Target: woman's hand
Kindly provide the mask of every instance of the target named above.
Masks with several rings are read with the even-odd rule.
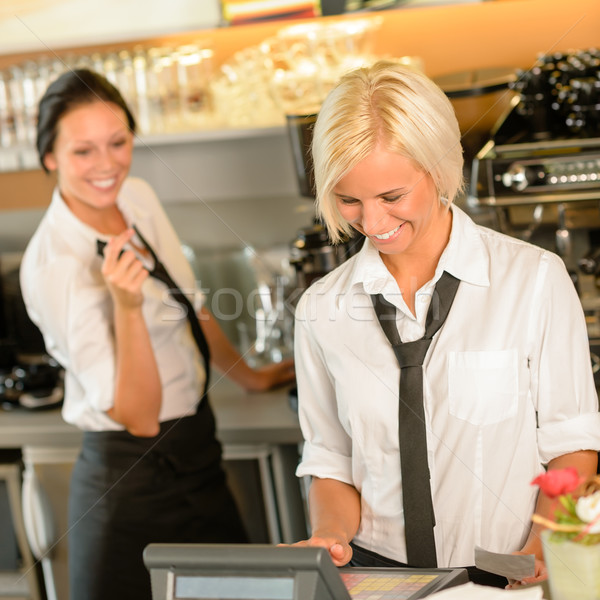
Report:
[[[510,579],[506,589],[516,589],[522,586],[540,582],[546,579],[548,575],[546,566],[543,561],[536,557],[535,560],[535,565],[534,576],[525,578],[519,581]],[[532,553],[524,550],[512,553],[519,555],[527,555]]]
[[[348,542],[340,536],[322,531],[320,535],[314,535],[310,538],[293,544],[293,546],[306,547],[322,547],[327,549],[334,564],[339,567],[344,566],[352,559],[352,549]]]
[[[251,368],[231,343],[212,314],[203,306],[198,314],[203,330],[211,351],[212,364],[233,381],[248,391],[263,391],[292,382],[295,376],[294,363],[291,359],[269,365],[256,369]]]
[[[104,250],[104,260],[101,271],[115,304],[124,309],[141,307],[143,300],[141,289],[142,285],[149,275],[148,272],[132,250],[124,250],[125,246],[135,233],[132,229],[128,229],[110,240]]]
[[[344,566],[351,560],[353,552],[350,543],[359,528],[361,504],[359,492],[353,486],[337,480],[313,477],[309,493],[309,509],[312,535],[309,539],[293,544],[298,546],[323,547],[327,549],[333,561],[336,566]]]
[[[541,541],[541,533],[543,528],[539,523],[534,523],[524,547],[514,554],[535,555],[535,573],[533,577],[525,578],[521,581],[509,581],[508,588],[515,588],[524,585],[541,581],[547,578],[547,570],[543,558],[543,551]],[[582,450],[556,457],[548,463],[548,470],[555,469],[562,469],[573,466],[577,471],[581,479],[586,479],[596,473],[598,461],[598,456],[595,451],[587,450]],[[553,514],[555,507],[554,501],[544,494],[540,493],[536,502],[535,513],[544,517],[550,518]]]
[[[278,363],[269,364],[259,368],[254,369],[245,386],[248,391],[264,391],[290,383],[295,379],[294,359],[289,359]]]
[[[123,425],[133,435],[141,437],[153,437],[159,433],[159,416],[162,403],[162,386],[149,332],[141,309],[143,302],[142,285],[149,274],[133,251],[123,249],[134,233],[128,229],[108,242],[104,249],[104,261],[102,267],[102,273],[113,300],[114,306],[115,353],[116,359],[114,405],[106,412],[113,420]]]

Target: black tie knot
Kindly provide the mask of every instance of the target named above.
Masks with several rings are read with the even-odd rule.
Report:
[[[402,343],[396,346],[392,346],[399,365],[401,369],[407,367],[418,367],[422,366],[429,347],[431,343],[432,339],[420,339],[415,341]]]

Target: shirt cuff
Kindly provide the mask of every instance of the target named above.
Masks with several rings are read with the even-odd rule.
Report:
[[[582,450],[591,450],[600,451],[600,413],[585,413],[570,419],[545,424],[538,429],[538,446],[541,459],[544,464],[557,457],[566,454]]]
[[[350,485],[354,485],[352,478],[352,462],[351,457],[344,456],[314,445],[309,442],[304,442],[302,459],[296,471],[296,477],[311,476],[315,476],[320,478],[335,479]]]
[[[105,412],[114,406],[114,390],[115,380],[114,359],[110,357],[96,364],[82,372],[77,376],[84,391],[84,401],[95,410]]]

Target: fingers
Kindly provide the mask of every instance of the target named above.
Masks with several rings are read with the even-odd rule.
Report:
[[[127,250],[120,257],[113,271],[107,275],[107,279],[112,283],[130,291],[134,291],[139,290],[140,284],[147,278],[148,273],[141,262],[136,256],[134,252]]]
[[[292,359],[288,359],[279,363],[272,363],[254,370],[254,379],[245,387],[249,391],[253,391],[260,392],[275,388],[293,382],[295,378],[294,363]]]
[[[110,273],[114,270],[126,243],[131,239],[134,234],[133,229],[128,229],[109,240],[104,249],[103,273],[106,271]]]
[[[288,359],[277,364],[276,374],[275,381],[275,385],[281,385],[292,382],[295,377],[295,368],[293,359]]]
[[[294,544],[294,546],[309,547],[322,547],[327,549],[334,564],[339,567],[347,564],[352,557],[352,548],[346,543],[333,538],[311,537],[310,539],[301,541]]]
[[[350,561],[352,555],[352,551],[350,546],[337,543],[333,545],[329,548],[329,552],[336,566],[342,566],[346,564]]]
[[[273,363],[262,368],[267,378],[267,384],[266,389],[272,388],[290,383],[294,380],[295,376],[294,359],[288,359],[278,363]]]
[[[522,580],[509,580],[509,583],[506,587],[506,589],[518,589],[518,588],[540,582],[547,579],[547,570],[544,568],[539,571],[536,567],[536,572],[535,576],[523,578]]]
[[[142,301],[141,288],[143,283],[149,275],[142,263],[133,251],[125,250],[125,246],[134,234],[133,230],[129,229],[111,239],[106,246],[104,252],[104,261],[102,267],[102,273],[116,302],[125,306],[139,306]]]
[[[516,589],[528,585],[540,582],[547,579],[547,569],[544,561],[536,557],[535,559],[534,576],[526,577],[521,580],[509,579],[506,589]],[[516,555],[530,555],[535,553],[525,550],[512,552]]]

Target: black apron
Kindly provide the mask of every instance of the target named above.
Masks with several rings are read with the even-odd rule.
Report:
[[[247,538],[239,513],[225,480],[225,475],[221,465],[221,446],[216,438],[214,417],[206,397],[195,415],[162,423],[159,434],[152,438],[138,438],[125,431],[85,432],[82,449],[74,468],[71,484],[69,507],[69,572],[71,600],[151,600],[150,576],[143,563],[142,552],[148,543],[245,543]]]

